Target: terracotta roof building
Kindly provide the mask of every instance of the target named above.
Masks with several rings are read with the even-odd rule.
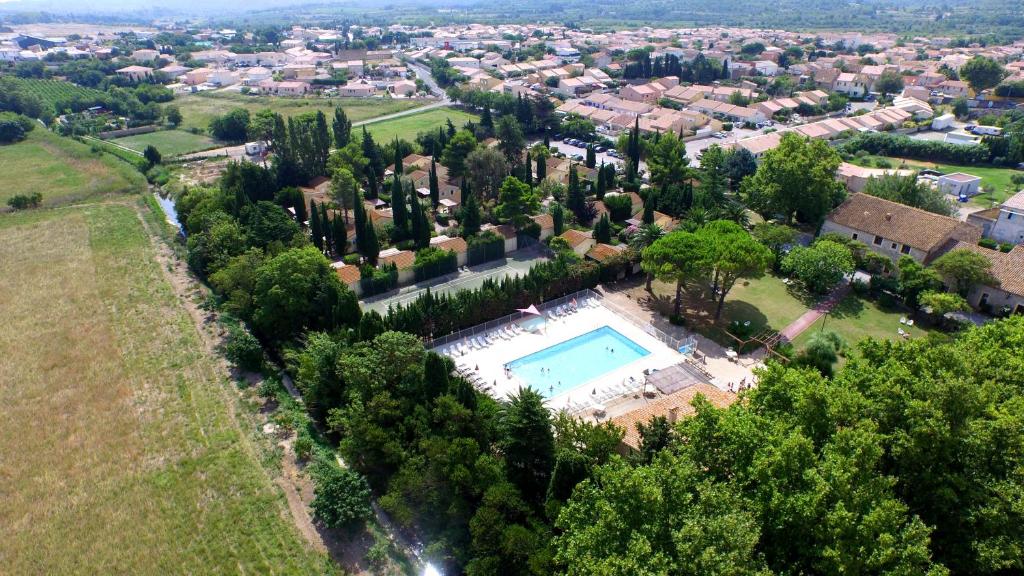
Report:
[[[920,262],[927,263],[945,251],[949,242],[957,240],[975,244],[981,237],[981,229],[952,217],[947,217],[861,193],[850,195],[847,200],[828,215],[821,230],[822,234],[832,232],[863,242],[869,249],[895,260],[906,254]]]
[[[622,444],[631,450],[638,450],[640,443],[640,436],[637,430],[637,424],[646,424],[656,417],[665,417],[670,423],[674,423],[683,418],[693,415],[695,411],[692,405],[693,401],[699,394],[715,406],[721,408],[727,407],[735,401],[735,396],[706,383],[694,383],[675,392],[653,401],[633,411],[614,418],[610,421],[624,429],[625,433]]]

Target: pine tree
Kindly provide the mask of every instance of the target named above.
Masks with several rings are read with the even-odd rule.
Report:
[[[311,200],[310,219],[310,230],[311,240],[315,247],[322,252],[324,249],[322,225],[322,222],[320,218],[320,213],[315,202]]]
[[[332,125],[335,147],[339,149],[347,145],[351,138],[351,130],[352,126],[344,110],[340,106],[335,108],[334,117]]]
[[[435,158],[431,157],[431,164],[429,174],[429,186],[431,205],[436,209],[439,204],[439,186],[438,177]]]
[[[404,190],[400,179],[396,173],[393,178],[391,202],[394,226],[393,236],[397,239],[401,239],[406,236],[408,224],[408,215]]]

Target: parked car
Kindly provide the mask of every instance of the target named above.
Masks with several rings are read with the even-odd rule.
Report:
[[[579,162],[584,160],[584,158],[583,156],[579,154],[576,154],[572,156],[572,158],[573,160]]]
[[[598,146],[595,148],[595,152],[602,153],[606,151],[608,149],[603,146]]]

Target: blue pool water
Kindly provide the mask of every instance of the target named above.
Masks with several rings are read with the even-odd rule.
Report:
[[[610,327],[605,326],[510,362],[508,366],[516,377],[548,398],[568,391],[618,368],[650,354],[649,351]]]

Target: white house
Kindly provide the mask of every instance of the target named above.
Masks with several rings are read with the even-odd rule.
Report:
[[[1007,242],[1015,244],[1024,244],[1024,192],[1019,192],[1006,200],[999,208],[999,214],[992,226],[989,237],[999,242]]]
[[[937,183],[938,189],[947,194],[959,197],[970,197],[978,193],[981,180],[980,177],[958,172],[943,175],[938,178]]]

